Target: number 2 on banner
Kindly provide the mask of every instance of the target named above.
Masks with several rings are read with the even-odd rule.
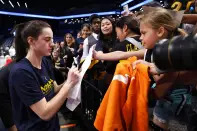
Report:
[[[179,11],[181,9],[182,5],[182,3],[177,1],[173,3],[171,7],[174,11]]]
[[[174,11],[178,11],[181,10],[182,4],[180,1],[177,1],[173,3],[171,7]],[[187,11],[185,12],[189,11],[190,7],[194,2],[196,0],[190,0],[192,1],[188,1],[187,4],[185,11]]]

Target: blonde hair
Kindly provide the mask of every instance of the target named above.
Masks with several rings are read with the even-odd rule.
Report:
[[[154,9],[150,11],[146,14],[146,12],[144,12],[144,16],[141,20],[140,23],[146,24],[150,24],[151,25],[153,29],[159,29],[162,25],[168,32],[168,36],[173,36],[176,31],[177,33],[177,26],[178,28],[177,22],[173,17],[171,13],[166,9],[159,7],[158,7],[154,8]]]

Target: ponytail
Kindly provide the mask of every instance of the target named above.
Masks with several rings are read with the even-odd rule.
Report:
[[[15,45],[16,55],[16,62],[17,62],[24,58],[27,54],[28,44],[25,43],[22,37],[22,33],[21,33],[23,30],[25,26],[25,23],[20,23],[22,24],[18,24],[16,27],[16,33],[14,41]]]
[[[172,31],[169,31],[168,36],[167,38],[170,39],[175,36],[176,36],[180,35],[184,37],[188,35],[188,34],[185,30],[180,28],[177,28]]]

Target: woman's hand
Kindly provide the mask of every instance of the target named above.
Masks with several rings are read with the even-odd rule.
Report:
[[[79,80],[80,74],[79,73],[79,69],[78,71],[77,67],[74,66],[70,69],[69,70],[67,77],[66,83],[71,86],[71,88],[75,86]]]

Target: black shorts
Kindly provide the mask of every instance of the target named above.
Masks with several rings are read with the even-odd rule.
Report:
[[[5,128],[9,128],[13,126],[14,125],[12,113],[12,108],[11,101],[9,96],[4,94],[0,94],[0,116],[5,127]]]

